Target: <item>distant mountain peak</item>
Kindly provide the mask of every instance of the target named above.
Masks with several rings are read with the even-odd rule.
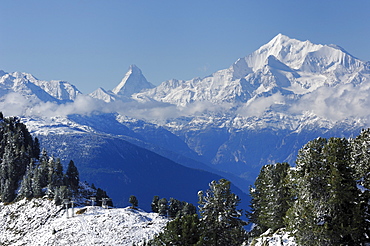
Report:
[[[28,98],[37,98],[44,102],[49,101],[62,103],[72,101],[81,93],[75,86],[65,81],[58,81],[54,80],[50,81],[46,81],[40,80],[33,76],[32,74],[20,72],[6,73],[0,70],[0,96],[3,96],[5,93],[14,92],[18,93]]]
[[[297,41],[299,40],[293,39],[283,34],[280,33],[276,35],[269,43],[269,44],[272,43],[282,43],[287,42],[291,40],[295,40]]]
[[[137,93],[145,89],[153,88],[155,86],[151,84],[151,83],[147,81],[141,70],[135,65],[131,65],[129,68],[128,72],[126,73],[124,77],[121,81],[112,91],[114,94],[122,96],[130,97],[132,94]]]
[[[91,96],[93,98],[99,99],[104,101],[108,103],[109,102],[115,101],[117,99],[111,94],[113,93],[105,91],[102,87],[100,87],[88,95]]]
[[[253,71],[257,71],[265,66],[269,56],[273,56],[280,61],[286,65],[294,69],[298,69],[303,63],[305,58],[310,52],[314,52],[318,50],[324,46],[314,44],[309,41],[302,41],[295,39],[290,38],[282,34],[279,34],[270,41],[251,54],[245,57],[247,63],[249,67],[253,68]]]
[[[134,64],[131,64],[129,68],[129,72],[133,73],[137,73],[142,74],[142,73],[141,69]]]

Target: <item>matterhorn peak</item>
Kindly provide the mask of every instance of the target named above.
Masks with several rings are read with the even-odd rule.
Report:
[[[121,81],[112,91],[114,94],[127,97],[130,97],[132,94],[137,93],[145,89],[153,88],[155,86],[151,84],[151,83],[147,81],[142,72],[136,65],[131,65],[129,68],[128,72],[126,73],[124,77]]]
[[[133,65],[130,65],[128,73],[129,72],[134,73],[138,73],[142,74],[142,70],[141,72],[140,68],[138,68],[135,64],[131,64]]]

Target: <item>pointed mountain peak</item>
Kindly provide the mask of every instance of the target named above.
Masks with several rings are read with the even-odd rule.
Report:
[[[132,94],[137,93],[145,89],[153,88],[154,87],[151,83],[147,81],[142,72],[136,65],[131,65],[129,68],[128,72],[127,72],[122,80],[112,91],[115,94],[123,96],[130,97]]]
[[[138,68],[135,64],[132,64],[131,66],[130,64],[129,71],[127,72],[136,73],[142,74],[142,70],[141,72],[140,68]]]
[[[280,53],[292,51],[292,47],[305,47],[318,46],[322,47],[322,45],[315,45],[310,42],[311,41],[305,40],[307,41],[302,41],[295,39],[289,37],[280,33],[277,35],[271,40],[266,44],[262,46],[259,50],[272,49],[276,52],[282,52]],[[277,54],[273,56],[277,56]]]
[[[281,43],[286,42],[290,40],[294,40],[296,39],[292,39],[289,37],[280,33],[274,37],[269,43]]]

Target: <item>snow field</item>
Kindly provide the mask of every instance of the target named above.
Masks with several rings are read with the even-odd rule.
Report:
[[[75,213],[72,218],[72,209],[69,207],[69,218],[67,218],[63,206],[55,206],[52,201],[37,199],[29,201],[25,199],[16,203],[8,205],[0,204],[0,243],[2,245],[110,245],[130,245],[152,238],[155,234],[159,233],[166,224],[168,220],[160,216],[156,213],[148,213],[141,210],[133,210],[129,208],[124,208],[104,209],[100,207],[94,207],[74,208],[74,213],[81,209],[86,209],[85,213],[79,215]]]

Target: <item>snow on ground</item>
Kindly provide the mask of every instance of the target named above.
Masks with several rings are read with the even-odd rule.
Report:
[[[280,229],[274,233],[269,229],[264,233],[257,238],[254,239],[247,245],[252,246],[297,246],[293,237],[289,236],[289,232],[288,234],[284,229]]]
[[[96,206],[92,207],[74,208],[74,215],[72,218],[72,208],[69,208],[69,218],[67,218],[65,209],[61,206],[55,206],[52,201],[41,199],[32,199],[30,202],[25,199],[10,205],[0,204],[0,245],[130,245],[151,238],[160,231],[166,224],[168,220],[160,216],[156,213],[148,213],[141,210],[135,210],[128,208],[123,208],[105,209]],[[86,209],[83,214],[76,214],[77,210]]]

